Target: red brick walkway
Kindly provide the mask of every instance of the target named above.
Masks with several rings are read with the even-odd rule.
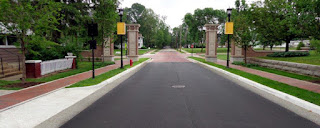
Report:
[[[32,87],[6,95],[0,96],[0,110],[9,107],[20,103],[36,97],[47,93],[52,91],[75,83],[92,77],[92,71],[88,71],[83,73],[82,73],[64,78],[42,84],[39,86]],[[117,68],[120,67],[120,61],[116,61],[116,64],[100,68],[95,70],[95,74],[96,76],[109,71]],[[124,65],[128,64],[129,63],[128,61],[124,61]]]

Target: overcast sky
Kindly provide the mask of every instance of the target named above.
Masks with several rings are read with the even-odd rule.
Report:
[[[208,7],[210,7],[214,9],[221,9],[225,10],[230,7],[235,7],[235,0],[121,0],[122,5],[121,6],[122,8],[126,7],[130,7],[134,3],[139,3],[143,5],[147,8],[151,8],[156,13],[162,16],[167,16],[166,22],[171,28],[176,27],[182,24],[182,20],[185,14],[188,13],[192,13],[193,15],[194,10],[198,8],[202,9]],[[246,0],[249,4],[253,1],[259,1],[257,0]]]

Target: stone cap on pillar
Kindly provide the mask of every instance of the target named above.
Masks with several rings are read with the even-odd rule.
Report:
[[[66,59],[71,58],[76,58],[78,56],[65,56],[65,58],[68,58]]]
[[[206,29],[206,31],[217,31],[218,29],[219,24],[205,24],[205,26],[204,26]]]
[[[41,60],[26,60],[25,63],[41,63],[43,61]]]
[[[140,25],[141,24],[126,24],[127,28],[128,27],[127,31],[139,31]]]

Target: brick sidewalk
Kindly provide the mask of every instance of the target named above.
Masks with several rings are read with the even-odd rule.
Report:
[[[42,84],[40,86],[32,87],[6,95],[0,96],[0,110],[23,102],[36,97],[47,93],[55,90],[75,83],[92,77],[92,72],[91,70],[86,72],[71,76]],[[120,61],[116,61],[116,63],[115,64],[100,68],[95,70],[95,74],[96,76],[120,67]],[[124,61],[124,65],[129,64],[129,62],[128,61]]]

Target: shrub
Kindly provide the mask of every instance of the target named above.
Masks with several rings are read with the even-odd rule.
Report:
[[[314,39],[310,41],[310,45],[311,49],[316,49],[314,50],[318,53],[320,53],[320,40],[316,40]]]
[[[247,67],[257,67],[260,65],[256,64],[251,64],[247,63],[247,64],[243,62],[237,61],[236,61],[231,64],[238,65],[239,65]]]
[[[300,42],[297,47],[296,50],[301,50],[301,47],[305,47],[305,44],[302,42]]]
[[[276,52],[274,53],[266,55],[269,57],[295,57],[304,56],[308,56],[311,54],[308,52]]]
[[[141,49],[147,49],[147,47],[143,46],[142,45]]]

